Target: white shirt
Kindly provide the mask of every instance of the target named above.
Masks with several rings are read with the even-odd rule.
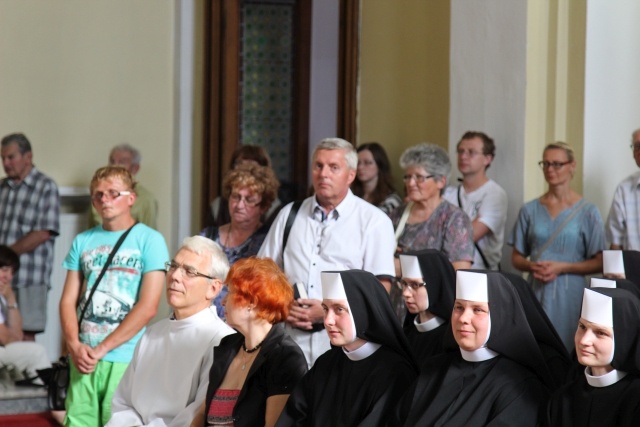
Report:
[[[208,384],[208,378],[213,356],[213,347],[217,345],[223,337],[235,332],[217,316],[215,307],[209,307],[188,318],[180,320],[164,319],[149,327],[139,341],[135,349],[133,358],[115,392],[112,401],[112,417],[105,427],[138,426],[148,426],[159,427],[170,426],[181,427],[189,425],[200,405],[205,401]]]
[[[283,257],[283,239],[284,229],[293,204],[288,204],[279,213],[271,227],[259,252],[257,257],[270,257],[283,269],[291,283],[303,283],[309,299],[322,300],[321,272],[360,269],[368,271],[377,276],[395,276],[393,256],[396,246],[393,227],[390,219],[381,210],[356,196],[349,190],[344,200],[327,215],[323,215],[315,209],[318,205],[314,196],[305,199],[300,207],[290,232],[285,252]],[[330,348],[326,331],[312,333],[286,328],[288,332],[301,348],[311,366],[320,355]]]
[[[605,227],[605,235],[606,239],[609,244],[621,245],[625,250],[640,250],[640,188],[640,171],[623,180],[616,189]]]
[[[477,243],[491,266],[486,266],[477,250],[475,251],[472,269],[483,269],[490,268],[496,270],[502,257],[502,249],[504,241],[504,234],[508,205],[506,191],[494,181],[490,179],[475,191],[467,193],[462,185],[446,187],[444,198],[455,206],[459,206],[458,201],[458,188],[460,188],[460,197],[463,211],[468,215],[471,221],[477,219],[489,228],[490,232],[484,235]]]

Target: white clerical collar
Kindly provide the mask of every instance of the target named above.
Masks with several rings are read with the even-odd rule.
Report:
[[[461,355],[464,360],[470,362],[480,362],[488,360],[494,358],[500,354],[486,347],[482,347],[478,349],[473,351],[467,351],[460,348]]]
[[[419,332],[428,332],[433,330],[445,323],[445,320],[435,316],[431,319],[423,323],[419,323],[419,314],[414,319],[414,324],[416,328]]]
[[[364,359],[370,356],[376,352],[381,346],[380,344],[369,342],[368,341],[356,350],[350,351],[346,350],[344,347],[342,348],[345,354],[350,360],[355,361],[359,361]]]
[[[585,367],[585,376],[587,381],[590,386],[600,388],[609,386],[614,384],[623,379],[628,373],[621,371],[615,369],[601,376],[595,376],[591,375],[591,371],[590,367]]]

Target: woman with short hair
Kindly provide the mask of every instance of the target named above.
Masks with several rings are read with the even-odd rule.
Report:
[[[229,212],[231,221],[221,226],[209,226],[202,230],[200,234],[218,243],[227,257],[230,265],[234,264],[237,260],[253,256],[257,254],[269,230],[269,225],[263,222],[263,216],[276,198],[279,182],[270,168],[252,164],[246,164],[229,171],[225,176],[223,183],[223,193],[228,202]],[[224,311],[221,302],[226,294],[226,289],[223,289],[214,301],[220,318],[224,319]]]
[[[293,291],[285,276],[272,260],[253,257],[237,261],[231,268],[225,282],[229,290],[223,302],[226,313],[227,323],[240,333],[226,336],[214,350],[214,362],[210,372],[208,389],[204,409],[204,426],[218,426],[251,427],[259,425],[274,426],[292,390],[307,370],[306,359],[297,344],[285,333],[282,323],[288,315],[290,305],[293,301]]]
[[[230,160],[228,172],[242,166],[254,165],[266,167],[273,171],[272,163],[268,153],[263,147],[255,145],[239,145],[233,152]],[[206,222],[213,226],[221,226],[230,222],[229,209],[229,200],[223,193],[222,197],[218,196],[211,201],[210,206],[210,215]],[[264,213],[265,223],[270,224],[275,217],[282,206],[282,202],[276,197],[268,210]]]
[[[470,219],[462,210],[448,202],[442,196],[451,168],[451,164],[447,153],[437,145],[424,143],[407,149],[401,156],[400,164],[405,174],[403,178],[409,202],[394,210],[390,215],[395,229],[400,229],[398,240],[398,253],[409,250],[436,249],[442,251],[452,263],[455,269],[470,268],[474,254],[473,232]]]

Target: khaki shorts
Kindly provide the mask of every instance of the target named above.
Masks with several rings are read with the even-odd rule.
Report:
[[[15,290],[16,298],[18,303],[23,325],[23,331],[34,333],[39,333],[44,332],[47,318],[46,312],[47,304],[48,286],[39,286],[36,285]]]

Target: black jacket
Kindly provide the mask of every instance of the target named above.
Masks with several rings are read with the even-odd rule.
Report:
[[[250,369],[233,411],[234,427],[264,425],[265,419],[267,398],[274,395],[289,394],[307,371],[307,362],[300,348],[285,332],[282,324],[275,324],[266,337],[257,356]],[[244,335],[237,333],[225,337],[214,350],[213,364],[210,371],[205,410],[205,424],[213,396],[225,377],[228,368],[244,342]]]

